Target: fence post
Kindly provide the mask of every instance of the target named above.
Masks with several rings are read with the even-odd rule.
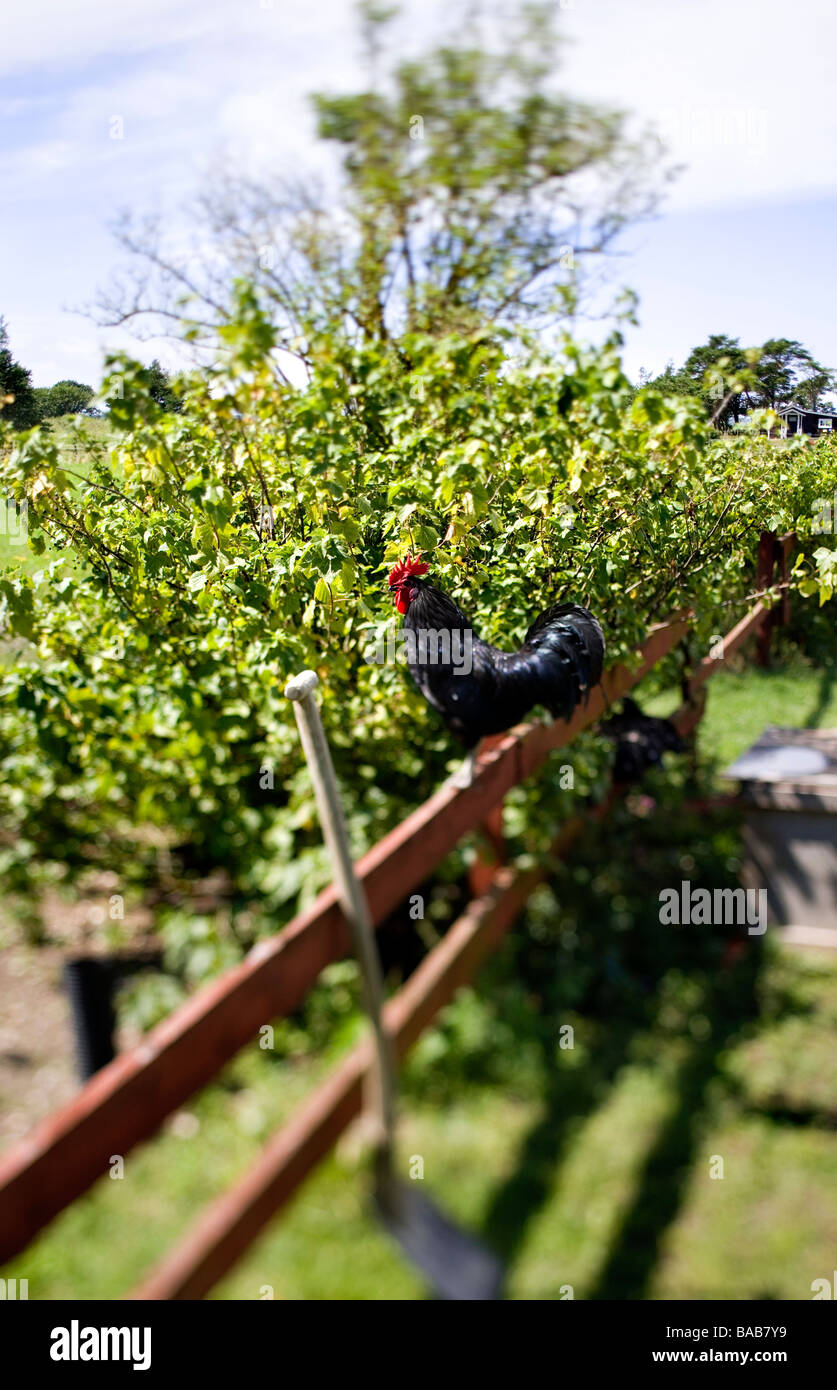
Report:
[[[772,587],[776,557],[776,531],[763,531],[760,536],[757,565],[756,586],[759,593]],[[770,645],[774,616],[772,611],[765,614],[758,631],[756,664],[761,667],[766,667],[769,662]]]
[[[779,544],[780,556],[780,575],[783,585],[787,586],[789,575],[789,557],[795,537],[791,536],[783,537]],[[791,605],[789,588],[785,587],[782,593],[780,616],[779,620],[783,626],[787,626],[791,619]]]
[[[468,881],[473,896],[480,897],[488,891],[499,868],[506,862],[507,856],[504,834],[503,810],[502,800],[485,815],[478,828],[490,845],[490,853],[486,854],[482,849],[478,849],[477,855],[468,872]],[[482,750],[486,751],[503,741],[504,735],[490,735],[482,741]]]
[[[496,875],[497,871],[506,861],[506,853],[503,822],[503,806],[502,802],[488,812],[479,829],[488,841],[490,846],[490,855],[480,849],[468,872],[469,885],[473,895],[479,897],[488,891]]]

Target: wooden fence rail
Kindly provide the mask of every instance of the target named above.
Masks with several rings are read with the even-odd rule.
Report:
[[[131,1295],[137,1299],[200,1299],[232,1267],[269,1220],[281,1209],[361,1110],[364,1081],[372,1058],[368,1042],[360,1043],[265,1146],[255,1164],[235,1185],[210,1204],[149,1279]],[[500,868],[486,894],[474,900],[384,1008],[385,1026],[393,1041],[397,1058],[401,1059],[459,987],[468,982],[519,915],[535,887],[548,875],[545,863],[524,871],[512,866]],[[591,815],[572,817],[552,845],[552,856],[561,858],[589,822]],[[604,802],[590,813],[599,819],[607,812]]]
[[[123,1154],[155,1132],[163,1120],[210,1080],[268,1021],[295,1010],[324,967],[347,953],[350,939],[331,887],[274,937],[257,945],[241,964],[201,990],[137,1046],[105,1067],[66,1105],[48,1117],[0,1159],[0,1264],[25,1246],[41,1228],[107,1172],[111,1154]],[[357,862],[376,927],[438,866],[462,837],[484,823],[510,789],[533,774],[553,749],[562,748],[593,723],[687,635],[689,614],[679,614],[649,631],[634,667],[612,667],[570,722],[524,725],[505,736],[480,759],[479,775],[468,789],[444,786]],[[366,1061],[362,1047],[345,1061],[290,1126],[270,1142],[253,1174],[218,1201],[185,1255],[179,1249],[167,1271],[144,1297],[189,1297],[211,1286],[318,1160],[357,1111]],[[513,868],[498,869],[486,894],[475,902],[389,1005],[389,1018],[399,1047],[406,1048],[519,913],[530,878]],[[726,637],[723,651],[729,655],[754,630],[763,631],[770,611],[760,603]],[[694,691],[721,664],[708,657],[692,675]],[[683,732],[699,718],[700,707],[693,702],[678,715]],[[571,821],[561,834],[577,833]]]
[[[177,1300],[203,1298],[258,1237],[267,1223],[284,1207],[362,1109],[364,1080],[370,1063],[370,1048],[366,1041],[354,1049],[266,1145],[249,1171],[201,1212],[187,1233],[130,1296],[139,1300]],[[545,861],[524,871],[514,865],[497,867],[484,892],[476,897],[385,1008],[385,1022],[399,1060],[461,985],[467,982],[517,919],[535,888],[547,878],[549,860],[562,859],[591,821],[604,820],[620,793],[614,787],[602,802],[569,819],[556,838]],[[705,710],[704,683],[722,665],[719,657],[708,657],[687,680],[687,700],[671,718],[682,738],[691,735]],[[750,635],[761,633],[769,610],[760,602],[723,638],[724,659],[735,652]],[[481,865],[481,878],[487,873],[487,866]]]
[[[215,1075],[268,1021],[296,1010],[324,967],[349,952],[349,935],[331,886],[273,938],[257,944],[241,964],[201,990],[153,1030],[143,1043],[118,1057],[92,1078],[72,1100],[49,1116],[0,1159],[0,1264],[26,1245],[39,1230],[108,1170],[110,1156],[125,1153],[156,1131],[162,1121]],[[608,704],[620,698],[686,635],[688,619],[684,614],[652,629],[641,648],[637,668],[613,667],[570,722],[525,725],[506,736],[481,759],[479,775],[468,789],[444,786],[357,862],[376,926],[424,880],[467,833],[477,828],[511,788],[531,775],[554,749],[564,746],[601,717]]]

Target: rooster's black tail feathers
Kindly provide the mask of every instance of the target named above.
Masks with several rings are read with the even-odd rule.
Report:
[[[589,610],[573,603],[559,603],[544,611],[534,622],[527,633],[522,650],[537,668],[540,690],[538,702],[544,704],[554,716],[568,720],[578,705],[601,679],[605,650],[605,640],[601,626]]]

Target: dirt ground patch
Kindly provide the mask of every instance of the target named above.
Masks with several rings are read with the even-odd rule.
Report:
[[[32,947],[7,940],[0,959],[0,1150],[24,1135],[36,1122],[73,1096],[79,1085],[75,1063],[70,1004],[61,987],[61,973],[66,951],[58,945]]]
[[[36,946],[23,942],[18,926],[0,914],[0,1151],[29,1131],[38,1121],[71,1098],[80,1087],[70,1002],[62,983],[62,971],[67,958],[107,951],[102,932],[103,907],[110,884],[102,883],[97,897],[82,897],[71,903],[52,895],[43,904],[44,943]],[[148,940],[149,913],[140,911],[130,915],[124,926],[125,943]]]

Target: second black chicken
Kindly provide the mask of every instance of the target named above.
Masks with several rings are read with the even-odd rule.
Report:
[[[632,698],[624,697],[621,711],[599,726],[599,732],[615,745],[613,776],[615,782],[624,784],[638,782],[649,768],[659,765],[665,751],[684,752],[684,745],[673,723],[667,719],[646,715]]]

